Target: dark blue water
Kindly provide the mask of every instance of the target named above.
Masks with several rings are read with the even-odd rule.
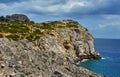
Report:
[[[97,73],[103,74],[108,76],[111,77],[120,77],[120,40],[118,39],[95,39],[95,48],[97,52],[98,50],[101,54],[102,58],[101,60],[90,60],[86,62],[79,64],[86,68],[88,68],[88,69]]]

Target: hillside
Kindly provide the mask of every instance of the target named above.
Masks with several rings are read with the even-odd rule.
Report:
[[[45,22],[41,23],[27,22],[18,22],[14,21],[6,22],[0,22],[0,35],[1,39],[3,37],[10,38],[14,40],[28,39],[30,41],[34,41],[38,39],[43,35],[47,34],[50,30],[54,30],[60,28],[77,28],[78,26],[77,22],[75,22],[71,20],[64,20],[62,21]],[[82,26],[81,27],[82,29]]]
[[[54,21],[50,22],[36,23],[29,21],[30,22],[22,21],[1,21],[0,24],[0,64],[1,68],[0,69],[0,76],[4,77],[8,76],[9,77],[102,77],[102,75],[97,74],[90,71],[82,67],[78,67],[77,68],[76,63],[83,61],[85,59],[98,59],[100,58],[100,54],[94,50],[93,38],[92,36],[87,29],[82,26],[77,22],[72,20],[63,20],[59,21]]]

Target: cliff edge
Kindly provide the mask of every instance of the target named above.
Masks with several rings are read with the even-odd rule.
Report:
[[[57,21],[40,23],[22,22],[0,22],[0,71],[0,77],[103,77],[103,76],[92,72],[82,67],[78,67],[75,65],[78,61],[82,61],[84,59],[96,59],[100,58],[100,57],[99,53],[94,50],[93,38],[92,36],[87,29],[81,26],[78,22],[71,20],[63,20],[61,21]],[[14,31],[11,30],[13,29]]]

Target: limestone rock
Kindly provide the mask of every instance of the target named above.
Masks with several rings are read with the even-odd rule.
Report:
[[[100,57],[99,53],[95,52],[93,42],[93,38],[86,28],[82,27],[77,23],[73,21],[70,20],[62,21],[63,22],[66,24],[77,24],[77,26],[75,29],[74,27],[70,28],[57,28],[53,30],[45,30],[46,32],[40,39],[35,42],[37,43],[30,42],[26,39],[15,41],[11,39],[5,38],[0,38],[0,76],[3,77],[103,77],[103,76],[92,72],[82,67],[78,67],[75,65],[77,61],[80,61],[84,59],[95,59]]]
[[[89,76],[96,77],[101,77],[103,76],[94,73],[82,67],[78,67],[74,65],[76,64],[70,63],[72,62],[71,57],[61,53],[60,50],[56,51],[56,52],[52,50],[50,51],[45,51],[40,49],[39,47],[35,47],[32,43],[27,41],[27,40],[14,41],[6,38],[2,38],[1,40],[0,38],[0,76],[4,77],[8,76],[9,77],[82,77],[91,77]]]

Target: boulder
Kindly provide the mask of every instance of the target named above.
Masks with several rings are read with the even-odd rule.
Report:
[[[6,20],[9,21],[14,21],[25,22],[29,22],[30,21],[28,17],[26,15],[22,14],[14,14],[10,16],[6,16]]]
[[[11,15],[7,15],[6,17],[2,16],[0,17],[0,21],[6,21],[4,22],[9,21],[24,22],[30,22],[30,20],[26,15],[22,14],[13,14]],[[32,22],[32,21],[31,20],[31,22]]]

